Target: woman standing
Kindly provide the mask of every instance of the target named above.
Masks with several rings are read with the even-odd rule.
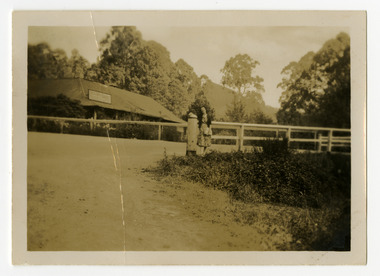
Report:
[[[202,116],[199,120],[199,126],[198,145],[201,149],[201,155],[204,155],[207,149],[207,148],[211,146],[211,137],[212,133],[210,125],[212,121],[208,120],[207,113],[205,107],[201,107]]]

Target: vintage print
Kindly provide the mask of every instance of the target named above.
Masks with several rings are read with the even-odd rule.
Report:
[[[123,24],[92,25],[27,25],[25,128],[27,145],[26,186],[26,251],[31,253],[58,252],[196,252],[326,252],[348,254],[353,250],[352,187],[363,183],[353,183],[353,120],[352,57],[353,29],[346,25],[215,25]]]

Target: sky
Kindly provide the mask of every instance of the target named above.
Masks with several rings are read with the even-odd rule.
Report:
[[[276,87],[282,78],[281,71],[286,65],[293,61],[297,61],[309,51],[318,51],[327,40],[334,38],[342,31],[349,33],[348,29],[340,27],[226,27],[197,27],[135,26],[142,34],[144,40],[154,40],[165,46],[170,53],[173,63],[181,58],[193,67],[198,76],[205,74],[214,82],[220,84],[222,76],[220,71],[228,59],[238,54],[247,54],[261,63],[255,69],[253,75],[258,75],[264,79],[264,89],[263,98],[266,104],[275,107],[280,107],[278,100],[282,91]],[[105,36],[111,27],[29,27],[28,43],[35,44],[46,41],[53,49],[62,48],[70,58],[73,48],[93,64],[99,55],[98,44]]]

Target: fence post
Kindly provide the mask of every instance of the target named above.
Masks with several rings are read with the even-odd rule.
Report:
[[[239,151],[243,151],[244,139],[244,125],[242,124],[239,129],[238,132],[238,149]]]
[[[331,130],[329,130],[328,137],[328,152],[331,152],[332,148],[332,137],[333,131]]]
[[[317,138],[317,131],[313,131],[314,140],[318,139]],[[313,143],[314,147],[314,149],[315,151],[318,147],[318,143],[316,142]]]
[[[323,134],[319,133],[318,138],[318,149],[317,147],[318,152],[321,152],[322,150],[322,135]]]
[[[94,109],[93,124],[93,129],[96,129],[97,127],[96,121],[97,119],[97,113],[95,107]]]
[[[161,140],[161,136],[162,126],[160,125],[158,125],[158,140],[160,141]]]
[[[62,119],[60,122],[60,133],[63,134],[64,122]]]
[[[180,133],[181,133],[180,140],[182,143],[184,139],[184,128],[180,128],[182,129]]]
[[[198,129],[197,124],[198,126],[198,120],[196,115],[192,113],[190,113],[188,117],[187,137],[187,144],[186,155],[196,155],[197,149],[197,135]]]
[[[36,130],[37,124],[37,119],[35,118],[33,119],[32,120],[32,129],[35,130]]]
[[[286,132],[286,136],[287,140],[288,148],[290,147],[291,131],[291,128],[289,127]]]

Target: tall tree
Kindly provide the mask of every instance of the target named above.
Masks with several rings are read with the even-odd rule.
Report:
[[[70,60],[63,49],[51,49],[49,45],[45,43],[41,43],[36,45],[28,45],[28,79],[49,79],[72,78],[84,78],[90,65],[86,59],[79,54],[78,50],[74,49],[70,58]]]
[[[288,101],[290,97],[293,93],[292,88],[295,84],[298,79],[300,78],[302,73],[309,70],[314,58],[315,53],[311,51],[305,55],[297,62],[291,62],[286,66],[282,69],[281,73],[283,76],[282,81],[276,86],[283,90],[283,91],[279,100],[281,102]]]
[[[28,45],[28,79],[55,79],[59,78],[70,77],[70,69],[68,63],[68,59],[66,53],[61,49],[57,49],[53,50],[47,43],[40,43],[36,45]]]
[[[138,93],[144,94],[145,88],[144,80],[143,79],[149,66],[146,62],[150,56],[148,49],[142,46],[142,37],[140,32],[134,27],[112,27],[105,37],[100,43],[101,57],[98,66],[98,81],[108,85],[112,85]]]
[[[179,59],[175,64],[175,72],[176,70],[174,77],[180,81],[182,85],[183,89],[187,92],[182,96],[185,98],[186,104],[188,106],[195,100],[196,96],[200,94],[202,89],[201,85],[201,81],[200,79],[194,71],[193,67],[192,67],[182,59]]]
[[[243,101],[241,96],[235,95],[233,102],[229,105],[226,114],[228,120],[234,122],[238,122],[243,123],[247,122],[248,116],[247,112],[246,111],[246,107]]]
[[[245,95],[249,91],[264,92],[264,88],[262,84],[263,78],[256,76],[252,76],[254,68],[261,63],[257,61],[252,59],[249,55],[245,54],[238,54],[234,57],[231,57],[225,64],[221,71],[223,75],[222,78],[222,84],[232,89],[239,94]]]
[[[90,64],[85,58],[80,55],[78,50],[73,48],[70,59],[68,60],[68,64],[71,70],[71,76],[74,78],[84,78],[85,75],[90,66]]]
[[[191,66],[181,59],[174,64],[171,60],[169,51],[162,45],[154,41],[144,41],[141,34],[135,27],[112,27],[105,39],[101,41],[101,58],[97,65],[91,67],[87,74],[87,77],[111,85],[153,98],[178,115],[184,114],[191,102],[193,102],[197,93],[201,90],[200,85],[200,81]]]
[[[260,97],[253,99],[247,99],[247,97],[241,97],[235,96],[233,102],[228,107],[226,114],[228,120],[232,122],[248,123],[265,124],[270,124],[274,121],[261,110],[263,104],[265,107],[265,104],[262,99],[262,97],[260,102]],[[254,106],[249,105],[250,100],[253,102]],[[253,97],[257,96],[254,93]],[[257,103],[262,104],[257,106]],[[262,94],[257,94],[260,95]]]
[[[226,112],[226,115],[229,120],[236,122],[250,122],[253,120],[255,112],[259,112],[265,104],[260,93],[264,93],[263,78],[257,75],[253,76],[254,69],[261,63],[253,59],[248,54],[239,54],[226,61],[225,66],[220,70],[223,74],[222,79],[222,84],[234,90],[235,91],[234,100],[228,108]]]
[[[317,121],[324,125],[346,128],[350,128],[351,124],[350,116],[351,112],[350,103],[351,105],[351,80],[350,75],[351,71],[350,58],[350,38],[346,33],[341,33],[334,39],[327,42],[321,50],[316,54],[315,61],[320,66],[315,69],[322,70],[321,74],[325,79],[326,84],[323,88],[323,93],[320,98],[319,107],[316,118]]]
[[[277,114],[277,118],[279,122],[285,124],[310,125],[332,127],[342,127],[346,128],[350,127],[350,37],[345,33],[339,33],[337,37],[326,42],[320,50],[315,54],[310,52],[305,55],[298,63],[292,62],[281,71],[285,76],[279,86],[284,90],[280,98],[281,107]]]

